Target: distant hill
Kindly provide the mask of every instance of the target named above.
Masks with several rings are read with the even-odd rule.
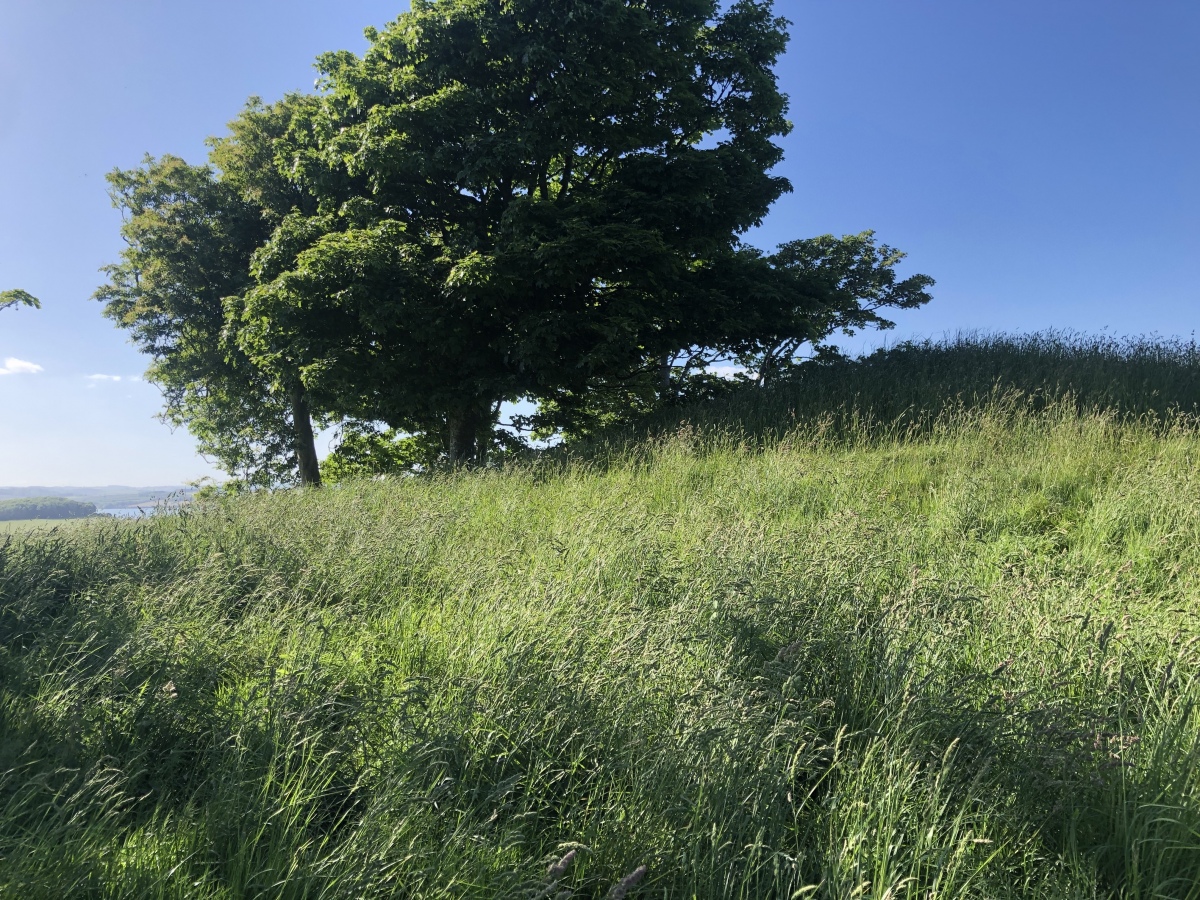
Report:
[[[94,503],[58,497],[36,497],[0,500],[0,521],[9,521],[39,519],[67,519],[82,518],[96,513],[97,509]]]
[[[152,505],[169,497],[180,498],[189,498],[195,493],[195,488],[177,485],[136,487],[132,486],[111,485],[94,487],[76,486],[56,486],[0,487],[0,501],[8,500],[52,497],[93,504],[101,509]]]

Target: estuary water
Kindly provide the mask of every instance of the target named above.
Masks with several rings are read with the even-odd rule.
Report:
[[[142,508],[107,508],[98,510],[99,514],[122,518],[137,518],[151,514],[154,510],[154,506],[150,505]]]

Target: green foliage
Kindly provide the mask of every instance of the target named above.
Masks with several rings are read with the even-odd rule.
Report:
[[[926,275],[897,280],[893,269],[904,255],[875,241],[872,233],[793,241],[766,255],[742,241],[790,184],[770,172],[783,156],[778,142],[791,128],[772,68],[789,37],[770,0],[663,0],[645,5],[609,0],[548,7],[544,0],[430,0],[367,35],[371,47],[360,57],[345,51],[319,57],[319,96],[290,95],[272,106],[253,98],[224,137],[211,140],[210,166],[190,167],[170,156],[112,176],[114,202],[128,214],[123,234],[129,246],[97,298],[154,361],[149,376],[167,390],[167,420],[186,424],[220,465],[247,485],[320,484],[311,423],[379,423],[438,447],[436,463],[477,465],[513,449],[496,416],[501,402],[527,398],[540,403],[534,430],[577,439],[674,403],[722,394],[726,386],[703,369],[715,359],[738,361],[766,383],[793,369],[800,348],[817,345],[833,331],[888,325],[879,310],[914,307],[930,300]]]
[[[247,296],[243,346],[268,369],[280,358],[302,360],[305,385],[340,415],[438,436],[450,462],[480,461],[498,401],[584,389],[590,379],[610,377],[650,357],[723,338],[729,323],[742,320],[737,302],[773,302],[779,295],[734,289],[739,272],[768,268],[737,237],[759,222],[788,183],[768,171],[782,158],[776,140],[790,129],[771,67],[786,43],[783,21],[773,16],[770,3],[738,2],[721,12],[715,0],[670,0],[656,4],[574,3],[550,13],[542,0],[498,4],[439,0],[417,5],[382,31],[370,31],[367,54],[333,53],[321,57],[323,104],[306,133],[294,132],[276,151],[290,174],[318,194],[318,211],[286,219],[256,261],[259,287]]]
[[[112,202],[126,216],[121,233],[127,245],[120,262],[104,268],[109,281],[94,294],[105,306],[105,315],[130,332],[134,343],[153,360],[146,377],[164,390],[166,422],[186,426],[198,440],[199,450],[241,481],[262,487],[295,482],[319,483],[309,401],[300,380],[299,361],[284,357],[267,369],[245,352],[237,337],[242,295],[253,285],[252,260],[289,212],[306,205],[308,194],[275,171],[274,143],[307,108],[310,99],[292,95],[269,107],[254,99],[230,126],[230,136],[212,142],[211,166],[192,166],[175,157],[146,158],[140,168],[109,174]]]
[[[797,372],[805,361],[832,362],[841,355],[825,341],[835,333],[853,334],[864,327],[887,329],[894,325],[879,312],[890,308],[912,309],[929,302],[933,278],[918,274],[898,281],[895,268],[906,255],[886,245],[876,245],[873,231],[836,238],[831,235],[789,242],[765,258],[746,251],[754,265],[724,273],[731,281],[717,288],[733,294],[750,294],[757,303],[732,307],[725,305],[724,319],[710,330],[707,344],[680,348],[659,359],[648,353],[625,371],[592,378],[581,388],[555,390],[540,396],[537,412],[525,422],[539,435],[560,434],[567,444],[591,438],[615,427],[634,425],[659,411],[729,396],[748,384],[766,387]],[[718,375],[711,369],[717,364],[738,370],[733,377]],[[708,273],[710,287],[714,273]]]
[[[664,406],[653,389],[601,389],[575,399],[589,404],[577,417],[570,406],[551,410],[552,422],[566,431],[566,446],[597,455],[656,434],[673,432],[681,418],[699,430],[737,431],[748,440],[773,440],[800,422],[836,434],[898,434],[929,429],[943,412],[993,405],[1000,394],[1018,395],[1037,408],[1065,401],[1082,410],[1106,409],[1125,417],[1166,417],[1179,412],[1200,413],[1200,350],[1193,342],[1098,337],[1049,331],[1024,335],[961,335],[945,341],[906,342],[854,359],[823,347],[811,359],[799,364],[778,356],[777,376],[764,380],[742,373],[731,377],[679,367],[671,374],[676,401]],[[541,411],[530,418],[536,425],[544,422]]]
[[[1024,346],[1010,341],[905,347],[829,376],[803,366],[801,381],[746,393],[739,406],[693,407],[652,442],[498,471],[342,484],[336,491],[257,493],[137,524],[106,522],[0,544],[0,894],[27,897],[599,897],[646,866],[628,897],[1200,898],[1200,498],[1195,471],[1200,428],[1177,394],[1132,401],[1144,386],[1185,385],[1196,364],[1188,347],[1112,346],[1041,339]],[[898,426],[884,415],[888,385],[923,384],[929,403]],[[1079,394],[974,391],[999,372],[1012,382],[1024,372],[1041,385],[1075,385]],[[1112,396],[1127,412],[1072,398]],[[955,392],[950,378],[990,365]],[[767,429],[767,412],[798,411]]]
[[[324,462],[323,471],[326,482],[333,483],[374,476],[412,474],[430,469],[439,459],[441,448],[423,436],[403,436],[390,429],[380,431],[361,425],[350,425],[343,429],[337,446]]]
[[[12,289],[10,290],[0,291],[0,311],[12,307],[28,306],[34,308],[40,308],[40,301],[25,291],[20,289]]]
[[[97,509],[93,503],[81,502],[55,497],[37,497],[0,500],[0,521],[44,519],[64,519],[79,518],[95,514]]]
[[[751,332],[750,342],[734,348],[733,358],[755,374],[760,384],[766,385],[796,369],[796,354],[805,343],[817,345],[836,332],[852,335],[867,326],[886,330],[895,324],[879,315],[882,309],[914,309],[932,300],[928,290],[935,282],[930,276],[917,274],[898,281],[895,268],[907,255],[885,244],[877,246],[872,230],[839,238],[829,235],[786,242],[769,259],[773,268],[796,280],[805,295],[821,299],[819,309],[795,309],[791,329],[782,333]],[[795,327],[799,321],[808,325],[806,332]]]
[[[146,160],[141,168],[109,174],[113,203],[126,215],[121,231],[127,245],[120,262],[105,268],[108,281],[94,296],[105,304],[104,314],[130,333],[134,344],[153,359],[146,376],[163,390],[166,407],[162,418],[174,425],[184,425],[196,436],[200,453],[213,457],[224,470],[264,484],[287,480],[294,466],[290,445],[291,426],[287,401],[272,391],[270,381],[233,343],[226,328],[225,298],[241,293],[248,285],[250,256],[269,234],[258,210],[207,166],[191,166],[174,156]]]
[[[445,448],[440,441],[426,434],[404,435],[392,429],[381,429],[359,422],[350,422],[343,425],[336,447],[322,463],[323,478],[328,484],[369,477],[427,474],[438,470],[445,463]],[[476,463],[497,467],[535,455],[524,440],[503,429],[489,430],[480,434]]]

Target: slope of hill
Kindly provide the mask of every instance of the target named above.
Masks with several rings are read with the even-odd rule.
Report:
[[[129,527],[117,521],[0,543],[0,894],[19,896],[599,897],[645,865],[627,897],[1198,897],[1200,886],[1200,425],[1174,400],[1122,411],[1063,392],[955,391],[952,381],[926,381],[927,403],[895,423],[861,400],[890,396],[871,367],[849,368],[824,410],[798,385],[692,411],[645,443],[592,448],[597,456],[509,470],[245,497]]]
[[[649,434],[660,434],[678,428],[681,419],[700,432],[734,433],[751,441],[775,440],[798,427],[815,428],[825,435],[884,441],[924,433],[944,419],[980,408],[994,409],[1005,404],[1033,411],[1064,404],[1082,413],[1102,411],[1125,420],[1160,420],[1181,414],[1200,415],[1200,346],[1194,342],[1104,338],[1066,333],[1042,333],[1026,335],[963,335],[945,342],[907,342],[863,358],[801,367],[796,376],[770,390],[744,390],[720,400],[679,410],[667,409],[645,424]],[[608,446],[621,447],[637,436],[617,432],[589,450],[602,456]]]

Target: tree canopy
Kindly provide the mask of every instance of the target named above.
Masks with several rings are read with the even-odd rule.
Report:
[[[274,225],[298,203],[300,191],[276,172],[271,157],[271,129],[285,127],[292,108],[308,101],[304,98],[289,98],[269,108],[253,100],[231,126],[231,136],[213,142],[212,165],[193,166],[176,157],[146,158],[140,168],[109,173],[110,196],[126,217],[121,231],[127,245],[120,262],[107,267],[108,282],[94,296],[105,303],[105,314],[130,331],[135,344],[153,359],[146,376],[164,390],[167,422],[186,425],[198,439],[201,451],[214,457],[224,469],[254,485],[288,482],[320,483],[308,397],[295,370],[266,373],[241,349],[227,311],[253,283],[251,266],[255,253],[271,238]]]
[[[887,325],[879,310],[926,303],[930,278],[895,278],[899,253],[864,234],[793,241],[767,254],[743,242],[790,184],[773,172],[791,124],[772,68],[788,39],[770,1],[631,0],[414,0],[412,9],[381,30],[368,29],[369,50],[320,56],[319,94],[249,105],[199,168],[168,157],[111,177],[129,248],[97,296],[154,359],[150,374],[168,389],[168,419],[186,423],[228,469],[240,464],[275,477],[296,466],[301,482],[319,482],[309,419],[349,422],[344,468],[409,457],[371,434],[420,435],[421,454],[435,452],[451,463],[481,462],[496,445],[500,403],[526,397],[539,403],[539,427],[580,433],[629,410],[721,389],[708,367],[717,360],[733,361],[765,384],[796,364],[798,352],[840,329]]]
[[[26,306],[36,308],[40,308],[40,301],[25,291],[20,289],[11,289],[0,292],[0,310],[6,309],[12,307]]]
[[[450,459],[472,460],[501,400],[575,386],[651,352],[665,353],[712,337],[712,312],[698,288],[740,251],[736,236],[759,222],[788,184],[768,171],[782,156],[775,139],[790,128],[771,67],[785,43],[782,21],[772,17],[769,4],[742,2],[721,14],[714,3],[677,0],[647,6],[616,2],[570,4],[550,18],[542,0],[498,4],[444,0],[419,4],[382,31],[368,31],[371,47],[363,57],[338,52],[320,58],[324,99],[309,133],[294,136],[290,170],[317,190],[323,212],[286,219],[258,261],[259,286],[247,295],[244,347],[269,368],[280,358],[300,361],[306,384],[339,414],[380,419],[402,430],[440,433]]]
[[[37,497],[0,500],[0,521],[7,521],[41,519],[65,519],[80,518],[95,514],[97,510],[95,504],[56,497]]]

